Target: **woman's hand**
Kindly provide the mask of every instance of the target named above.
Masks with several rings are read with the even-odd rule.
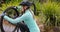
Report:
[[[2,13],[1,15],[3,18],[6,14],[7,13]]]

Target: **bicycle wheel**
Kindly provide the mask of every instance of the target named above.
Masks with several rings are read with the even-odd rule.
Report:
[[[14,19],[19,16],[19,13],[16,8],[14,8],[14,6],[10,7],[7,8],[3,13],[5,14],[6,13],[7,16]],[[14,24],[10,23],[10,22],[4,20],[3,17],[1,16],[1,20],[0,20],[1,21],[1,32],[6,32],[5,30],[7,29],[7,26],[9,26],[10,25],[11,28],[11,25],[13,26]],[[6,29],[4,29],[5,27],[6,26]],[[8,25],[7,24],[8,24]],[[5,26],[4,25],[5,25]],[[7,25],[7,26],[6,25]],[[7,32],[8,32],[8,31]]]
[[[14,24],[7,21],[6,20],[3,20],[3,17],[1,16],[1,20],[0,21],[1,21],[1,30],[2,32],[6,32],[7,31],[7,32],[15,32],[16,31],[17,32],[21,31],[22,32],[24,31],[24,32],[26,31],[29,32],[29,29],[26,24],[22,21],[22,23],[20,22],[20,24],[18,23],[17,24]],[[14,8],[14,6],[12,7],[7,8],[3,13],[5,14],[5,12],[8,17],[15,19],[17,17],[19,16],[19,13],[16,8]],[[10,29],[11,26],[13,26],[12,29]],[[8,27],[7,26],[9,26],[9,29],[7,29]],[[12,31],[9,31],[9,30],[12,30]],[[5,29],[4,27],[6,27]],[[12,11],[12,12],[11,12]],[[22,23],[23,23],[23,24]],[[6,24],[6,25],[5,24]],[[7,24],[8,24],[8,25]],[[7,25],[7,26],[6,26]],[[10,25],[10,26],[9,26]],[[13,29],[14,28],[14,29]],[[7,29],[7,30],[6,29]],[[13,29],[13,30],[12,29]],[[17,30],[17,31],[16,30]]]

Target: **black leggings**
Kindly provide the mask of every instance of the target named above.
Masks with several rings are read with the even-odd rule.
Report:
[[[27,25],[21,23],[17,24],[17,25],[13,32],[16,31],[17,28],[17,32],[18,32],[19,28],[21,31],[22,32],[30,32],[28,27],[27,26]]]
[[[21,24],[20,28],[22,32],[26,32],[24,31],[29,32],[30,32],[28,27],[26,26],[28,25],[22,24]]]

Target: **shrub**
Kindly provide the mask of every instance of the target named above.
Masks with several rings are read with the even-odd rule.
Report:
[[[46,17],[46,23],[49,18],[50,21],[48,22],[54,26],[55,26],[55,22],[57,25],[56,21],[58,21],[56,19],[60,18],[57,16],[60,16],[59,13],[60,15],[60,10],[59,12],[60,8],[60,7],[57,3],[53,2],[49,2],[47,3],[43,3],[41,9],[43,13]]]

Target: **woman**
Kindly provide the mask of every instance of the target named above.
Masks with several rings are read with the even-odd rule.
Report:
[[[9,17],[5,15],[4,18],[6,20],[14,24],[18,23],[22,21],[26,22],[25,23],[28,27],[30,31],[31,32],[40,32],[39,28],[36,22],[33,17],[33,15],[29,9],[31,5],[30,4],[32,3],[28,2],[23,2],[20,4],[22,7],[22,9],[23,15],[15,19],[9,18]]]

